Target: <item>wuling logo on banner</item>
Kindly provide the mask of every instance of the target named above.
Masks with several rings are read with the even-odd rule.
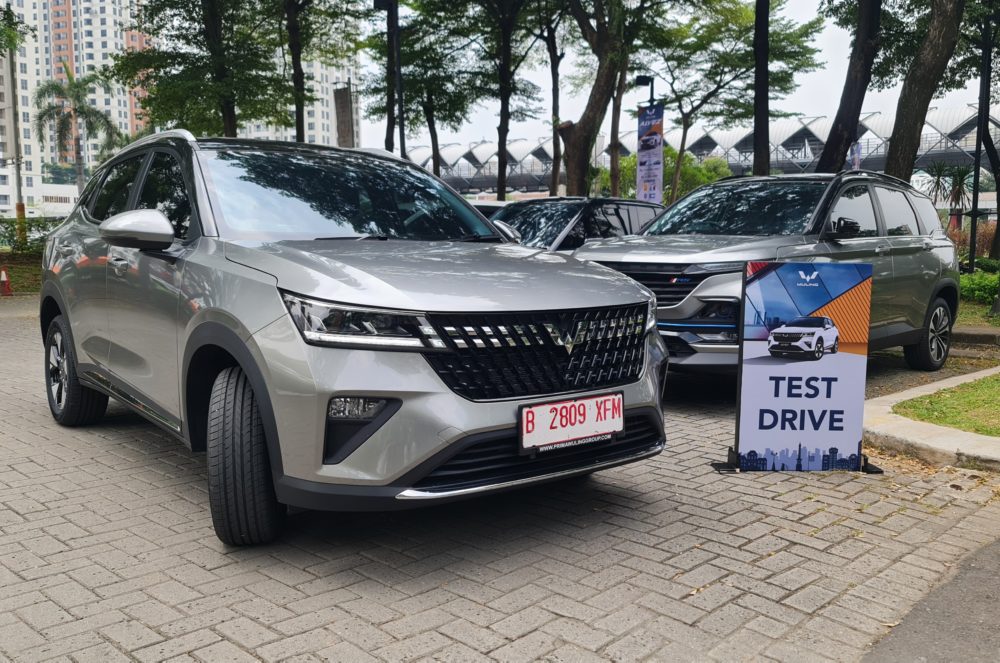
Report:
[[[636,196],[638,200],[662,204],[663,160],[663,104],[656,104],[640,109],[638,121],[637,162],[637,185]]]

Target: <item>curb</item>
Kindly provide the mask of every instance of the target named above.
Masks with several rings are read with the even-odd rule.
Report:
[[[996,331],[987,329],[972,329],[968,328],[962,329],[956,328],[952,330],[952,339],[954,342],[974,345],[1000,345],[1000,327]]]
[[[863,440],[869,444],[916,457],[932,466],[945,466],[974,465],[1000,472],[1000,438],[968,432],[934,424],[912,420],[893,413],[891,408],[897,403],[933,393],[1000,373],[1000,366],[946,379],[904,391],[865,401]]]

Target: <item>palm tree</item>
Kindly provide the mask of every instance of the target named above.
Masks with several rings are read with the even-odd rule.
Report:
[[[78,190],[82,192],[85,182],[82,148],[81,126],[89,138],[103,137],[105,145],[112,145],[119,132],[110,116],[89,103],[89,89],[97,85],[107,88],[107,83],[96,71],[77,78],[65,60],[61,63],[67,80],[50,79],[41,84],[35,91],[34,104],[36,111],[34,127],[40,143],[44,145],[47,129],[52,128],[55,132],[56,147],[61,156],[67,151],[69,140],[73,140],[74,158]]]
[[[944,162],[937,161],[929,164],[924,171],[929,180],[926,187],[926,193],[931,196],[935,205],[940,200],[947,198],[951,191],[951,184],[950,180],[951,170],[951,166]]]
[[[952,208],[959,209],[963,209],[968,203],[971,196],[971,182],[974,169],[972,165],[963,165],[953,165],[949,171],[950,181],[948,197],[948,201]]]
[[[154,129],[151,124],[147,124],[134,134],[123,133],[119,131],[111,138],[106,138],[103,142],[96,158],[98,163],[102,163],[116,154],[117,152],[139,139],[154,134]]]

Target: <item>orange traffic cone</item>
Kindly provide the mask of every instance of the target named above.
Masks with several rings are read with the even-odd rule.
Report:
[[[10,283],[10,279],[8,273],[8,268],[6,265],[0,266],[0,296],[13,296],[13,290]]]

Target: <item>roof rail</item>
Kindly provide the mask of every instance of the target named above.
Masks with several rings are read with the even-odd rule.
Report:
[[[196,141],[195,136],[189,131],[185,129],[171,129],[151,134],[138,139],[127,146],[128,148],[136,145],[140,145],[160,139],[173,137],[192,142]]]
[[[869,170],[859,169],[851,169],[837,173],[838,178],[850,175],[863,175],[875,178],[888,180],[908,186],[912,186],[909,182],[893,176],[883,173]]]

